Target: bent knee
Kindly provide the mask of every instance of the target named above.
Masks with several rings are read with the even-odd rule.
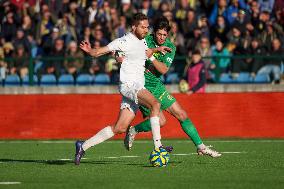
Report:
[[[160,127],[161,127],[165,126],[167,121],[165,120],[167,119],[162,119],[160,118],[159,122],[160,120]]]
[[[183,110],[179,112],[177,118],[178,116],[178,119],[182,121],[188,118],[187,113]]]
[[[128,127],[122,126],[117,126],[119,125],[115,126],[113,129],[113,132],[116,134],[121,134],[126,132],[127,128]]]
[[[152,104],[152,109],[155,110],[161,111],[160,110],[161,104],[157,101],[155,100]]]

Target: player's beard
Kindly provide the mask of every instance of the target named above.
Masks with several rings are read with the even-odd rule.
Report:
[[[148,33],[140,32],[142,33],[136,32],[136,34],[137,38],[141,40],[142,39],[144,39],[147,34]]]

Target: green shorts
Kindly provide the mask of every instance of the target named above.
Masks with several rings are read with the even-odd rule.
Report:
[[[171,106],[175,101],[176,103],[176,99],[168,92],[166,88],[162,83],[158,83],[155,87],[147,87],[147,85],[145,85],[146,89],[149,90],[160,103],[161,105],[161,110],[165,110]],[[151,113],[149,109],[144,106],[139,106],[139,108],[143,115],[143,117],[148,117],[150,114]]]

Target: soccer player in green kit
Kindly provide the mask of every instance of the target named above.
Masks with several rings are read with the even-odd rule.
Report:
[[[167,111],[177,119],[178,119],[183,130],[190,138],[193,142],[197,148],[198,155],[207,155],[213,157],[218,157],[222,155],[218,152],[213,150],[208,146],[204,145],[195,127],[191,121],[188,117],[186,112],[171,94],[167,90],[165,86],[162,82],[160,78],[163,74],[167,73],[175,55],[176,48],[172,42],[167,38],[171,27],[170,27],[169,22],[165,17],[161,17],[154,22],[153,29],[153,33],[145,37],[149,49],[150,48],[157,48],[152,52],[154,52],[150,59],[146,61],[145,68],[146,66],[145,77],[145,88],[151,92],[154,96],[161,104],[161,110]],[[127,150],[130,150],[133,144],[136,135],[140,132],[146,132],[151,131],[151,127],[149,118],[150,110],[143,106],[139,106],[140,110],[145,118],[147,117],[147,119],[137,125],[129,127],[124,140],[124,143]],[[162,127],[165,123],[165,117],[161,111],[159,117],[160,115],[160,124]],[[173,150],[170,147],[169,151]]]

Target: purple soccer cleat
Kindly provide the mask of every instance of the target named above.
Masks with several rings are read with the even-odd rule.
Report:
[[[167,152],[171,153],[173,150],[173,146],[162,146],[159,148],[164,148]]]
[[[85,141],[76,141],[75,145],[76,147],[75,159],[74,161],[75,165],[79,165],[82,157],[84,156],[85,152],[82,147],[82,146],[84,142]]]

